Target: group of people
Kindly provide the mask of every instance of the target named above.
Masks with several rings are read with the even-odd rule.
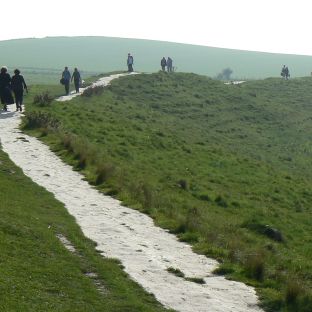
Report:
[[[74,84],[76,93],[79,93],[79,89],[81,85],[82,82],[80,73],[77,68],[74,68],[74,71],[72,75],[71,74],[67,66],[64,69],[63,73],[62,71],[62,76],[60,82],[60,83],[64,85],[66,95],[69,95],[69,91],[70,81],[71,83],[74,79]]]
[[[0,71],[0,93],[1,103],[3,106],[3,110],[7,112],[7,105],[16,103],[16,111],[22,111],[22,109],[24,90],[28,92],[27,86],[23,77],[20,73],[19,69],[14,69],[14,75],[11,77],[6,66],[3,66]],[[14,95],[13,99],[12,91]]]
[[[290,77],[290,75],[288,67],[285,65],[283,65],[281,72],[281,76],[286,80],[288,80]]]
[[[22,109],[24,90],[28,92],[27,86],[23,77],[21,74],[19,69],[14,69],[14,75],[11,77],[6,66],[2,66],[0,74],[0,93],[1,103],[3,106],[3,110],[7,112],[7,105],[10,104],[16,103],[16,111],[22,111]],[[80,73],[75,67],[72,76],[67,66],[64,68],[60,82],[64,85],[66,95],[69,95],[70,82],[74,80],[74,84],[76,93],[79,93],[79,89],[81,85],[82,81]],[[173,61],[169,56],[167,59],[163,57],[160,63],[162,71],[166,71],[166,66],[168,72],[173,72]],[[128,72],[133,72],[133,68],[134,60],[132,55],[128,52],[127,62]],[[281,75],[284,79],[288,80],[290,77],[289,68],[284,64],[281,71]],[[13,99],[12,91],[14,95]]]
[[[173,70],[173,60],[169,57],[168,56],[167,61],[165,57],[164,56],[161,60],[160,64],[162,69],[162,71],[166,71],[166,66],[168,72],[172,72]]]
[[[172,72],[173,70],[173,61],[169,56],[167,59],[164,57],[163,57],[160,64],[162,69],[162,71],[166,71],[166,66],[168,72]],[[132,55],[129,53],[128,52],[127,62],[128,72],[133,72],[134,59]]]

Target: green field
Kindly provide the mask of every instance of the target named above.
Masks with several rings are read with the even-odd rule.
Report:
[[[158,41],[102,37],[48,37],[40,39],[31,38],[14,40],[0,41],[0,52],[2,64],[8,66],[12,73],[15,67],[19,67],[31,83],[58,83],[60,74],[64,67],[68,65],[71,70],[75,67],[79,67],[84,77],[89,72],[100,73],[117,70],[125,70],[127,53],[131,52],[134,56],[134,69],[141,72],[154,72],[160,70],[160,58],[171,56],[178,72],[191,72],[215,77],[226,68],[231,68],[233,72],[232,77],[239,79],[256,79],[270,77],[278,77],[283,64],[289,65],[291,77],[310,76],[312,71],[312,56],[291,55],[235,50]]]
[[[34,86],[28,96],[27,116],[24,122],[24,129],[51,145],[52,149],[65,160],[86,175],[87,179],[105,193],[118,197],[128,205],[151,215],[157,224],[168,229],[182,240],[191,243],[195,251],[220,260],[221,266],[217,273],[255,286],[267,311],[311,311],[312,303],[311,222],[312,176],[310,169],[312,160],[311,127],[312,112],[311,99],[312,78],[300,78],[287,81],[275,78],[247,82],[240,85],[225,85],[219,81],[198,75],[177,73],[172,74],[158,73],[120,78],[112,83],[103,93],[77,98],[69,102],[53,102],[49,105],[33,105],[31,100],[33,96],[49,90],[54,97],[64,91],[58,86],[52,87]]]

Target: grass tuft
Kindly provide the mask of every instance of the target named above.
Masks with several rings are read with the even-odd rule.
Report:
[[[82,96],[85,97],[99,96],[100,95],[104,92],[104,86],[95,86],[93,87],[89,87],[83,91]]]
[[[115,172],[116,169],[114,165],[110,163],[102,163],[97,165],[96,173],[96,177],[95,184],[98,185],[99,185],[105,182],[111,177],[112,177]]]
[[[54,99],[47,90],[45,92],[38,94],[35,95],[33,99],[33,104],[37,105],[42,107],[51,105],[51,104]]]
[[[289,280],[287,284],[285,296],[285,301],[287,305],[294,305],[297,301],[299,297],[304,295],[304,290],[302,286],[297,280]]]
[[[247,255],[247,256],[245,260],[245,267],[247,274],[247,276],[254,279],[258,281],[262,281],[264,280],[265,270],[265,258],[263,253],[259,253],[255,254]]]

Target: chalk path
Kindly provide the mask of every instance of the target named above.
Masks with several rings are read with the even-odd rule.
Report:
[[[137,282],[150,292],[166,307],[185,312],[247,312],[262,311],[257,305],[258,300],[254,289],[242,283],[227,280],[221,276],[216,276],[211,273],[217,266],[216,261],[194,253],[189,245],[178,241],[175,236],[160,228],[154,226],[152,219],[148,216],[123,206],[119,201],[100,193],[86,182],[81,175],[65,164],[44,144],[35,138],[24,134],[19,129],[21,118],[20,113],[14,112],[15,106],[11,105],[8,112],[1,112],[0,117],[0,136],[2,147],[17,166],[21,167],[25,174],[38,184],[54,194],[57,199],[63,203],[68,210],[75,218],[85,235],[97,243],[97,248],[104,257],[118,258],[124,266],[124,270]],[[206,284],[197,284],[176,276],[168,272],[168,268],[180,269],[187,277],[203,278]],[[101,82],[105,85],[118,76],[114,75],[106,78]]]
[[[124,74],[126,73],[115,74],[110,76],[100,78],[100,79],[95,82],[90,86],[83,88],[79,88],[79,93],[74,92],[76,91],[71,91],[69,95],[65,96],[67,95],[62,96],[55,100],[63,102],[64,101],[69,101],[76,97],[81,95],[86,89],[98,86],[103,86],[108,85],[111,80],[121,77],[122,76],[139,74],[135,72],[133,72],[131,73]]]

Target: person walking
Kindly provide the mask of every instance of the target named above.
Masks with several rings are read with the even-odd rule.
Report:
[[[168,72],[172,72],[173,61],[172,60],[169,56],[167,59],[167,70]]]
[[[129,52],[128,55],[127,60],[128,72],[133,72],[133,64],[134,62],[133,57]]]
[[[11,78],[8,72],[7,71],[7,67],[5,66],[3,66],[0,71],[0,92],[1,104],[3,104],[3,110],[6,111],[7,111],[7,105],[9,104],[13,104],[14,102],[14,100],[11,91]]]
[[[166,65],[167,67],[167,62],[164,56],[161,60],[160,66],[161,64],[162,71],[165,71]]]
[[[71,78],[71,83],[74,78],[74,84],[76,92],[77,93],[79,93],[79,89],[81,82],[81,76],[77,68],[75,68],[73,74]]]
[[[288,80],[290,76],[289,70],[287,66],[285,65],[283,65],[281,72],[281,76],[286,80]]]
[[[285,77],[285,73],[286,65],[283,65],[282,69],[281,70],[281,75],[284,79]]]
[[[285,68],[285,78],[287,81],[290,77],[290,73],[287,65]]]
[[[64,83],[65,91],[66,95],[69,95],[69,86],[71,78],[71,75],[69,71],[67,66],[66,66],[62,74],[62,78]]]
[[[27,86],[25,82],[24,78],[21,74],[20,76],[20,70],[16,69],[14,70],[14,74],[11,81],[11,87],[14,94],[16,106],[16,111],[22,111],[23,97],[24,89],[28,92]]]

